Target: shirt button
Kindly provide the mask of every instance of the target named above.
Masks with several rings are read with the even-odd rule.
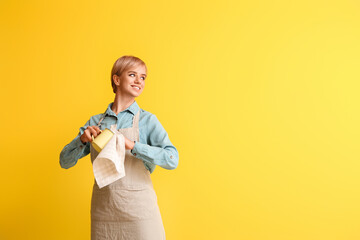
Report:
[[[172,159],[173,157],[171,154],[170,158]]]
[[[136,153],[134,153],[134,156],[136,156]]]

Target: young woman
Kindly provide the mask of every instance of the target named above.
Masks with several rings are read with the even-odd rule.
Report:
[[[140,108],[135,100],[144,90],[147,74],[147,69],[145,63],[137,57],[131,56],[123,56],[114,63],[111,73],[111,82],[115,97],[114,101],[108,105],[105,113],[92,116],[80,130],[77,136],[68,144],[64,147],[60,154],[60,167],[67,169],[74,166],[78,160],[91,153],[91,161],[93,162],[98,154],[91,144],[93,135],[95,139],[105,128],[115,128],[125,136],[125,176],[111,184],[100,189],[94,179],[91,203],[91,239],[96,240],[100,239],[157,240],[165,239],[165,233],[159,208],[157,202],[157,196],[153,187],[150,175],[158,165],[166,169],[175,169],[178,165],[178,151],[171,142],[167,133],[155,115]]]

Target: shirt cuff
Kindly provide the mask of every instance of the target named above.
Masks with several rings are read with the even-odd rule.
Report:
[[[76,148],[79,148],[83,150],[83,148],[84,150],[87,143],[84,144],[84,142],[83,144],[81,140],[79,136],[78,138],[75,142],[76,144]]]
[[[133,148],[134,149],[131,149],[130,153],[131,151],[132,155],[136,157],[138,154],[139,156],[139,152],[140,148],[139,150],[140,144],[140,143],[136,141],[135,140],[135,144]]]

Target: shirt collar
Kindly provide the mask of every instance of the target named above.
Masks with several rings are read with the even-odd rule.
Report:
[[[134,101],[130,106],[121,112],[117,113],[119,114],[117,115],[113,112],[111,108],[113,104],[113,102],[108,105],[106,112],[107,115],[110,115],[118,117],[122,112],[127,111],[128,111],[134,115],[140,110],[140,108],[136,101]]]

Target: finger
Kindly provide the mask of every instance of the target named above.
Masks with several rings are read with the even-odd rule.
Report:
[[[91,135],[89,130],[85,130],[85,136],[87,141],[92,142],[92,140]]]
[[[93,135],[94,137],[98,137],[96,136],[98,135],[95,129],[93,128],[88,129],[90,130],[92,136]]]
[[[102,132],[100,128],[98,126],[94,126],[94,127],[96,130],[98,135]]]

